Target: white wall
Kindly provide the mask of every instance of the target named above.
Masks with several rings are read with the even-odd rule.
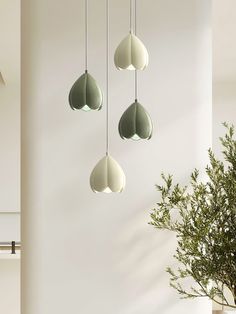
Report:
[[[0,309],[0,313],[13,314],[20,314],[20,296],[19,298],[20,293],[19,289],[20,285],[20,259],[13,259],[9,260],[0,258],[0,290],[1,300]]]
[[[0,141],[1,145],[0,156],[0,211],[20,211],[20,0],[0,0],[0,70],[6,85],[0,84]]]
[[[231,82],[227,81],[225,82],[215,82],[213,85],[213,147],[218,156],[222,157],[221,152],[222,148],[220,144],[219,137],[223,136],[226,130],[222,125],[223,122],[227,122],[227,123],[236,125],[236,81]]]
[[[18,213],[1,213],[0,216],[0,242],[7,242],[16,241],[20,241],[20,214]]]
[[[226,122],[236,124],[236,93],[235,89],[236,85],[236,42],[232,40],[232,36],[235,32],[236,26],[236,2],[233,0],[227,0],[223,2],[220,0],[214,0],[212,7],[212,21],[213,35],[212,33],[213,41],[213,83],[213,146],[218,154],[220,151],[220,147],[218,137],[223,135],[225,131],[221,124],[226,121]]]
[[[213,41],[213,82],[231,82],[236,81],[236,43],[233,39],[235,35],[236,21],[236,4],[235,0],[212,0],[212,23],[213,35],[212,33]]]
[[[213,31],[212,35],[213,57],[213,129],[213,147],[219,157],[221,149],[218,138],[224,134],[225,130],[221,123],[225,122],[236,124],[236,42],[232,38],[233,34],[235,34],[236,24],[236,2],[233,0],[226,0],[222,2],[221,0],[214,0],[212,7],[212,27]]]
[[[210,302],[202,300],[184,301],[170,288],[165,268],[174,262],[172,257],[175,247],[175,241],[169,234],[156,231],[147,225],[150,207],[159,199],[153,184],[160,182],[161,171],[174,173],[176,180],[186,184],[190,172],[195,167],[203,169],[207,161],[207,149],[211,144],[211,49],[210,0],[159,0],[139,1],[138,30],[150,53],[150,65],[140,76],[140,100],[151,114],[155,127],[152,140],[147,142],[124,142],[118,137],[117,126],[121,114],[133,100],[133,74],[129,72],[117,72],[113,66],[111,72],[111,153],[121,164],[127,176],[127,186],[123,194],[117,195],[92,194],[89,185],[89,175],[97,161],[104,155],[105,141],[105,111],[85,113],[72,111],[68,104],[68,92],[73,82],[84,71],[83,20],[83,1],[22,0],[22,212],[23,261],[22,276],[22,314],[76,313],[91,314],[144,314],[160,313],[165,314],[210,313]],[[90,71],[105,88],[105,18],[104,13],[105,1],[90,0]],[[111,0],[111,52],[128,31],[128,2],[124,0]]]
[[[236,29],[236,16],[235,12],[236,8],[236,2],[233,0],[227,0],[223,2],[220,0],[214,0],[212,8],[213,47],[213,147],[218,156],[220,156],[221,148],[219,140],[220,136],[224,135],[225,129],[222,125],[223,122],[227,122],[230,124],[236,124],[236,67],[235,69],[236,61],[236,43],[231,39]]]
[[[0,242],[16,241],[20,241],[20,0],[0,0],[0,72],[5,82],[5,86],[0,81],[0,178]],[[0,308],[0,313],[15,314],[20,314],[20,259],[11,260],[3,259],[2,251],[0,253],[0,293],[1,297]]]

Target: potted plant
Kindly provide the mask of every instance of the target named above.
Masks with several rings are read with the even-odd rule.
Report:
[[[173,180],[172,176],[162,174],[163,185],[157,185],[156,187],[161,197],[155,208],[151,212],[151,225],[158,229],[165,229],[175,233],[177,240],[177,248],[174,256],[179,265],[178,269],[167,268],[170,278],[170,285],[180,294],[182,298],[197,298],[208,297],[219,305],[228,309],[236,309],[236,141],[234,138],[234,127],[223,123],[227,130],[224,137],[220,138],[223,148],[223,154],[225,162],[217,159],[210,148],[209,155],[210,163],[206,168],[206,172],[208,179],[207,183],[199,181],[199,172],[195,169],[191,175],[189,186],[182,187],[178,184],[173,184]],[[184,282],[190,277],[194,279],[194,285],[186,288]],[[234,301],[230,301],[226,291],[230,291]]]

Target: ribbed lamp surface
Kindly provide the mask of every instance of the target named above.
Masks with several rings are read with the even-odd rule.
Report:
[[[136,101],[131,105],[130,105],[126,111],[123,114],[119,122],[119,133],[122,139],[131,139],[135,140],[144,139],[150,139],[152,135],[153,127],[153,125],[150,116],[142,105]]]
[[[131,70],[144,70],[148,65],[149,58],[148,53],[146,48],[140,39],[132,33],[128,33],[130,34],[124,38],[121,42],[117,48],[115,52],[114,59],[115,66],[120,70],[124,69]]]
[[[85,72],[74,84],[71,89],[69,95],[69,103],[71,107],[73,110],[77,110],[81,109],[85,111],[96,110],[100,110],[102,106],[102,103],[103,99],[101,90],[98,85],[95,79],[87,72]]]
[[[113,192],[118,193],[122,192],[125,187],[125,181],[126,181],[124,172],[123,171],[119,164],[109,155],[107,155],[101,159],[94,168],[91,174],[90,179],[90,185],[92,190],[96,193],[100,192],[109,193]]]

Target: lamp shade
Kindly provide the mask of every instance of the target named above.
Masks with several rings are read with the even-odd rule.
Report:
[[[122,192],[125,186],[125,181],[126,181],[124,172],[120,166],[110,155],[107,155],[101,159],[97,164],[93,170],[90,177],[90,185],[92,190],[96,193],[100,192],[109,193],[113,192],[117,193]]]
[[[86,71],[85,72],[82,76],[79,77],[79,78],[74,84],[71,89],[69,95],[69,103],[71,107],[73,110],[77,110],[81,109],[85,111],[96,110],[100,110],[102,106],[102,99],[103,99],[101,90],[98,85],[95,79]]]
[[[135,140],[146,139],[150,139],[152,135],[153,127],[151,119],[149,115],[145,109],[141,104],[136,101],[134,103],[130,105],[126,111],[125,111],[120,119],[119,124],[119,133],[122,139],[131,139]]]
[[[124,38],[116,49],[114,57],[114,63],[118,70],[126,69],[129,70],[144,70],[148,65],[149,58],[148,53],[146,48],[140,39],[132,33],[130,31],[129,35]]]

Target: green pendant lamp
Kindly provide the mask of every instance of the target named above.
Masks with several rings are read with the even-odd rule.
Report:
[[[136,99],[134,103],[130,105],[126,111],[123,114],[119,122],[119,133],[122,139],[129,139],[136,140],[145,139],[149,139],[152,137],[152,133],[153,127],[151,119],[149,115],[143,106]]]
[[[138,73],[135,69],[135,102],[131,104],[128,108],[123,114],[119,122],[119,133],[122,139],[130,139],[135,140],[146,139],[150,139],[152,136],[153,126],[152,121],[148,113],[142,105],[138,101]],[[134,18],[135,25],[134,30],[135,28],[135,35],[137,31],[136,21],[137,19],[137,9],[136,0],[135,1],[135,20]]]
[[[106,27],[107,31],[106,38],[107,44],[106,69],[106,93],[107,91],[106,100],[106,154],[97,164],[94,168],[90,176],[90,185],[93,192],[97,193],[101,192],[108,193],[118,193],[122,192],[125,187],[125,175],[122,169],[115,159],[110,156],[109,151],[109,0],[106,0],[107,25]]]
[[[149,58],[148,53],[146,48],[142,42],[136,35],[133,31],[132,26],[132,0],[130,0],[130,31],[128,35],[123,39],[117,48],[115,52],[114,58],[114,62],[117,69],[120,70],[126,69],[129,70],[143,70],[148,66]]]
[[[70,107],[74,110],[82,110],[86,111],[95,110],[100,110],[102,106],[103,97],[102,96],[102,92],[96,81],[88,72],[88,14],[88,0],[85,0],[85,73],[79,77],[73,85],[70,91],[69,96],[69,101]]]

